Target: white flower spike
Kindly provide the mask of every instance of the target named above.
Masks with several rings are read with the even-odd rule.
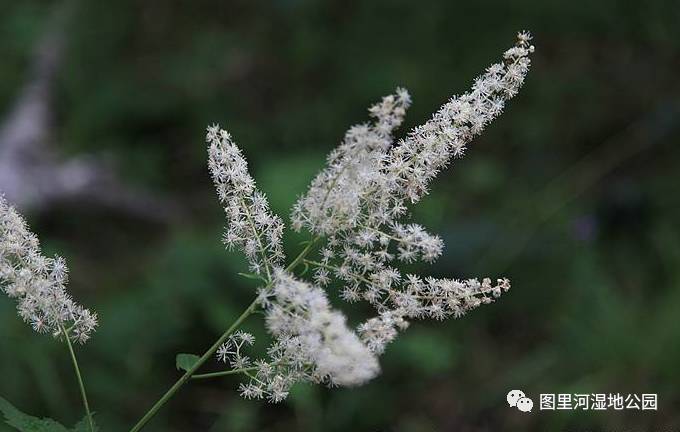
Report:
[[[407,328],[411,319],[459,317],[480,305],[490,303],[510,288],[510,281],[501,277],[494,284],[490,278],[462,280],[403,274],[395,267],[398,263],[433,262],[442,254],[444,243],[440,237],[409,221],[408,206],[418,202],[427,192],[431,180],[455,158],[462,157],[468,144],[493,120],[501,114],[507,101],[518,93],[530,66],[529,55],[534,51],[529,33],[520,32],[515,45],[504,53],[502,61],[492,65],[475,80],[470,91],[450,99],[426,122],[395,142],[394,132],[402,123],[412,97],[401,87],[368,110],[373,122],[350,127],[339,147],[329,153],[327,166],[313,180],[307,192],[294,205],[291,216],[292,227],[297,231],[307,229],[315,239],[286,270],[281,267],[284,260],[281,243],[283,225],[278,217],[270,213],[265,196],[256,189],[245,160],[227,132],[215,126],[208,128],[209,164],[220,200],[224,204],[229,224],[225,238],[227,246],[240,248],[249,259],[251,267],[267,283],[258,290],[267,328],[274,340],[267,360],[252,361],[242,353],[242,347],[252,344],[252,335],[235,334],[217,351],[218,359],[249,376],[249,381],[239,387],[244,398],[265,398],[275,403],[285,399],[293,383],[304,381],[344,386],[359,385],[375,377],[380,370],[377,358],[400,331]],[[331,306],[323,288],[335,280],[341,287],[341,297],[348,302],[366,301],[376,309],[378,315],[358,325],[356,333],[348,327],[345,315]],[[301,263],[313,270],[314,285],[297,279],[292,272]],[[318,242],[326,242],[318,248],[318,258],[310,259],[306,256]]]
[[[68,279],[68,270],[64,260],[60,257],[48,258],[42,255],[38,238],[31,232],[22,216],[0,195],[0,286],[3,292],[17,301],[18,315],[38,333],[51,333],[56,337],[62,337],[65,331],[71,339],[81,343],[88,341],[97,326],[97,315],[75,303],[65,289]]]

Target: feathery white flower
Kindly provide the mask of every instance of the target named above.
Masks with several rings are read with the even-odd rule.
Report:
[[[228,340],[219,347],[216,353],[218,360],[229,364],[234,369],[243,369],[251,366],[251,359],[242,352],[244,346],[252,346],[256,340],[252,334],[238,330],[228,338]]]
[[[391,311],[386,311],[381,313],[378,317],[373,317],[358,327],[358,331],[362,339],[373,352],[380,354],[384,352],[386,345],[393,341],[397,336],[399,330],[405,330],[409,324],[403,317],[403,313]]]
[[[318,261],[308,260],[307,264],[315,267],[315,278],[322,286],[330,282],[330,275],[344,283],[342,297],[349,301],[366,300],[378,309],[385,327],[395,328],[384,315],[414,318],[430,317],[438,319],[461,315],[477,302],[477,294],[465,297],[470,301],[461,300],[462,290],[456,280],[428,279],[426,283],[414,284],[402,277],[391,264],[396,260],[408,263],[418,261],[433,262],[442,254],[444,244],[440,237],[429,233],[421,226],[413,223],[405,224],[400,221],[408,217],[407,205],[417,202],[427,192],[430,181],[455,157],[461,157],[470,141],[501,113],[507,101],[518,93],[530,66],[529,54],[534,51],[529,33],[518,33],[517,44],[504,53],[502,62],[491,65],[474,83],[470,91],[449,100],[424,124],[414,129],[404,138],[393,144],[392,133],[401,122],[411,99],[404,90],[398,90],[397,95],[388,96],[369,110],[376,119],[375,123],[351,128],[340,146],[329,155],[328,165],[313,181],[307,193],[294,204],[291,218],[294,229],[308,228],[314,234],[327,237],[328,243]],[[471,290],[474,284],[462,284]],[[509,284],[502,282],[502,288],[508,288]],[[373,327],[378,321],[371,321]]]
[[[16,299],[18,315],[38,333],[51,333],[56,337],[63,335],[65,330],[71,339],[84,343],[89,339],[97,324],[97,315],[75,303],[65,289],[68,278],[68,270],[64,260],[60,257],[48,258],[42,255],[38,238],[31,232],[22,216],[0,196],[0,288],[11,298]]]
[[[267,328],[275,340],[269,350],[269,360],[256,362],[257,370],[250,378],[250,383],[240,386],[241,394],[247,398],[267,398],[274,403],[285,399],[291,386],[297,382],[306,381],[330,385],[349,386],[359,385],[375,377],[380,371],[377,359],[373,353],[347,325],[345,316],[341,312],[332,309],[323,290],[296,279],[284,269],[276,268],[273,273],[274,277],[265,317]],[[239,361],[243,356],[241,351],[243,337],[235,335],[218,350],[218,359],[229,363],[234,368],[247,367],[250,363]]]
[[[281,241],[284,227],[280,218],[270,212],[267,198],[256,187],[255,182],[248,171],[247,163],[240,150],[234,143],[229,133],[214,125],[208,128],[206,138],[208,145],[209,160],[208,164],[220,201],[225,207],[228,225],[223,239],[228,248],[239,248],[247,257],[252,271],[270,278],[272,267],[284,259]]]
[[[384,97],[382,101],[369,109],[370,114],[376,119],[372,124],[355,125],[348,130],[341,145],[328,156],[328,166],[313,181],[307,193],[295,204],[291,218],[293,227],[297,231],[305,227],[316,233],[323,235],[332,234],[340,230],[354,228],[355,219],[361,215],[363,197],[368,186],[380,176],[379,169],[384,162],[384,156],[393,141],[392,132],[402,123],[406,110],[410,105],[411,99],[407,91],[398,88],[396,94]]]
[[[420,200],[427,192],[430,181],[454,158],[462,156],[471,140],[502,112],[506,102],[518,92],[529,69],[529,56],[534,50],[527,32],[518,33],[516,45],[504,53],[503,61],[492,65],[474,82],[471,90],[448,101],[426,122],[395,143],[393,133],[402,123],[412,98],[401,88],[369,109],[373,122],[350,127],[339,147],[330,153],[327,165],[312,182],[306,194],[292,208],[291,220],[294,230],[308,229],[317,239],[325,239],[316,260],[306,258],[307,249],[292,265],[302,262],[313,270],[313,279],[320,286],[328,285],[333,277],[343,284],[341,297],[349,302],[368,301],[379,314],[358,326],[356,333],[349,329],[344,314],[331,308],[323,289],[297,279],[279,266],[283,259],[280,240],[283,224],[270,213],[264,196],[256,190],[245,161],[228,133],[215,126],[208,129],[210,148],[210,168],[221,200],[225,205],[230,225],[225,238],[226,244],[244,249],[254,271],[266,274],[268,283],[259,290],[267,328],[274,338],[267,361],[252,362],[240,352],[247,339],[234,335],[217,353],[219,358],[237,369],[253,364],[246,372],[251,381],[240,386],[242,396],[248,398],[266,398],[274,402],[283,401],[294,383],[302,381],[348,386],[364,383],[380,373],[376,357],[408,324],[408,319],[458,317],[482,304],[489,303],[511,287],[508,279],[498,279],[494,285],[489,278],[460,280],[403,275],[393,266],[395,262],[435,261],[442,253],[444,245],[441,237],[428,233],[421,225],[402,222],[409,217],[407,206]]]
[[[297,361],[308,362],[314,366],[313,374],[324,381],[343,386],[358,385],[375,377],[379,371],[378,361],[375,357],[354,332],[347,327],[345,317],[341,312],[332,309],[323,290],[305,282],[296,279],[285,270],[276,269],[273,290],[274,303],[266,312],[266,325],[274,336],[295,339],[300,351],[294,353]]]

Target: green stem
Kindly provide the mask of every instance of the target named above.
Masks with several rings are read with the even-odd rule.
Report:
[[[234,369],[230,370],[211,373],[201,374],[192,375],[191,379],[205,379],[226,376],[256,370],[260,367],[256,366],[253,366],[245,368],[238,369]]]
[[[222,335],[200,358],[164,395],[160,398],[138,422],[129,432],[138,432],[145,426],[147,422],[151,420],[159,410],[194,374],[208,359],[212,357],[217,350],[237,328],[256,308],[259,299],[256,298],[248,307],[226,331]]]
[[[165,403],[188,381],[193,378],[198,379],[234,374],[242,372],[246,373],[254,368],[249,368],[206,374],[194,374],[217,350],[237,328],[243,321],[255,311],[258,300],[256,298],[242,314],[225,332],[200,358],[147,412],[129,432],[138,432],[150,421]],[[309,241],[307,245],[286,269],[288,271],[293,270],[305,258],[319,238],[317,237]],[[269,270],[265,261],[266,269],[269,277]]]
[[[304,259],[308,254],[313,246],[319,239],[319,237],[316,237],[309,241],[307,245],[300,253],[291,263],[286,269],[287,271],[291,271],[295,269]]]
[[[90,431],[95,432],[95,430],[91,412],[90,410],[86,392],[84,384],[77,360],[70,338],[69,334],[60,323],[61,330],[65,338],[69,351],[70,355],[77,379],[80,390],[82,401],[85,409]]]

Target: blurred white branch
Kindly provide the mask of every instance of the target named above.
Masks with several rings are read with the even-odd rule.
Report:
[[[23,210],[41,210],[65,200],[77,200],[115,208],[119,211],[143,218],[163,220],[176,213],[171,203],[122,184],[111,167],[101,155],[83,154],[64,158],[60,157],[53,134],[52,88],[63,58],[66,32],[74,3],[67,1],[57,6],[45,33],[37,43],[26,84],[21,89],[13,106],[9,109],[4,121],[0,122],[0,190],[7,199]]]

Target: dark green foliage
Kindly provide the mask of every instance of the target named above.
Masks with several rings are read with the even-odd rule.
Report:
[[[12,405],[6,400],[0,397],[0,411],[4,415],[6,423],[21,432],[91,432],[86,416],[71,429],[67,428],[54,420],[47,418],[39,418],[28,415],[20,411]],[[95,431],[99,429],[95,427]]]

